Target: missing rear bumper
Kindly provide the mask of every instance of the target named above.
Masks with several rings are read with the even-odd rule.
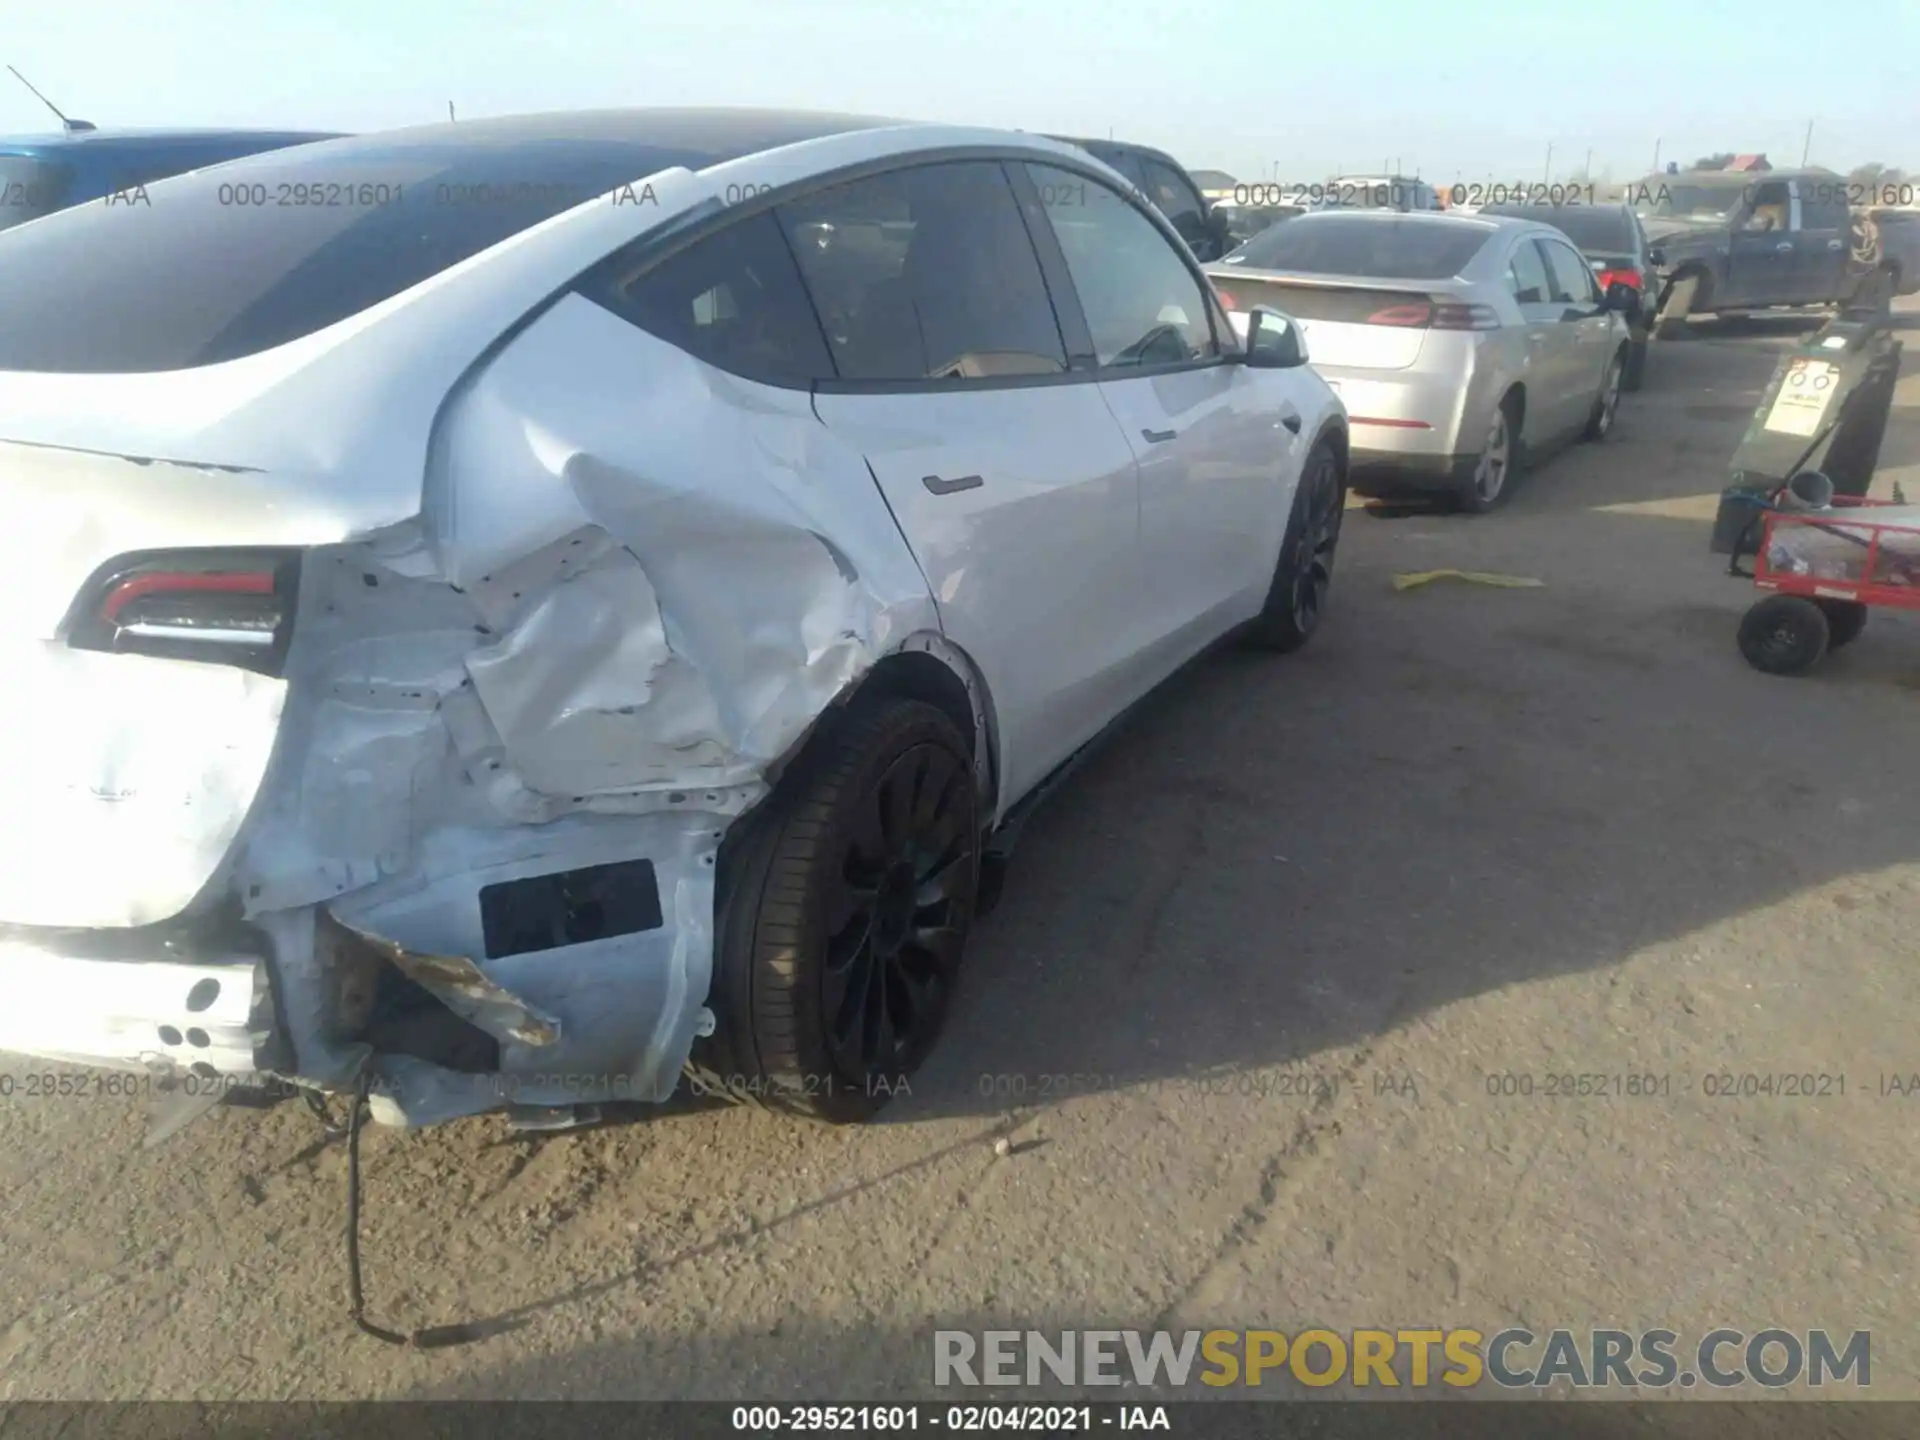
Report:
[[[0,1050],[46,1059],[122,1070],[175,1071],[242,1081],[283,1069],[288,1062],[276,1020],[271,975],[264,956],[230,944],[189,949],[176,937],[140,936],[147,952],[129,951],[127,939],[86,932],[76,935],[0,931]]]

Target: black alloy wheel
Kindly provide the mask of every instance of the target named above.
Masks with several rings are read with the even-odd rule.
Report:
[[[826,891],[827,919],[821,1002],[828,1046],[838,1074],[881,1081],[910,1072],[930,1047],[933,1025],[944,1012],[965,936],[961,913],[970,910],[977,863],[972,822],[972,776],[963,759],[936,745],[922,744],[895,758],[846,830],[842,852]]]

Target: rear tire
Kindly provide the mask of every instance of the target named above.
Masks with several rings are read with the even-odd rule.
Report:
[[[698,1044],[690,1070],[695,1089],[835,1123],[862,1122],[883,1107],[930,1052],[948,1012],[976,903],[981,857],[973,767],[966,742],[944,711],[918,701],[876,696],[855,699],[838,725],[728,841],[716,894],[716,939],[710,1005],[716,1016],[715,1034]]]
[[[1835,651],[1849,644],[1863,632],[1868,619],[1869,607],[1859,602],[1822,598],[1815,601],[1826,617],[1829,631],[1828,650]]]
[[[1458,509],[1473,514],[1486,514],[1503,506],[1513,490],[1521,459],[1520,435],[1522,412],[1519,397],[1511,391],[1502,398],[1481,450],[1467,469],[1455,493],[1455,503]]]
[[[1738,643],[1743,655],[1755,669],[1777,676],[1796,676],[1806,673],[1823,657],[1830,645],[1830,630],[1825,612],[1813,601],[1799,596],[1773,595],[1758,602],[1749,609],[1739,626]]]
[[[1605,439],[1614,427],[1627,361],[1627,352],[1624,348],[1610,361],[1601,392],[1595,403],[1582,436],[1587,441],[1597,442]]]
[[[1304,646],[1318,629],[1327,602],[1344,514],[1347,487],[1339,456],[1325,440],[1316,443],[1303,466],[1266,601],[1259,616],[1246,628],[1245,639],[1257,648],[1286,654]]]

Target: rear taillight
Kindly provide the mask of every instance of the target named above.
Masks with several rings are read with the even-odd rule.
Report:
[[[1391,306],[1375,311],[1366,318],[1365,324],[1403,327],[1427,327],[1430,323],[1434,307],[1425,301]]]
[[[1228,291],[1216,284],[1215,291],[1223,307],[1230,312],[1238,312],[1242,308],[1239,301]]]
[[[172,551],[122,557],[99,572],[77,601],[68,629],[68,643],[75,648],[235,665],[273,675],[280,672],[291,630],[298,580],[298,551]]]
[[[1492,306],[1476,303],[1440,303],[1433,307],[1432,328],[1445,330],[1476,331],[1494,330],[1500,328],[1500,316]]]
[[[1596,277],[1603,294],[1611,284],[1618,282],[1628,285],[1637,290],[1644,290],[1644,282],[1640,271],[1633,269],[1604,269],[1599,271]]]
[[[1427,328],[1447,330],[1490,330],[1500,328],[1499,314],[1489,305],[1439,300],[1399,303],[1376,311],[1366,317],[1365,324],[1410,328]]]

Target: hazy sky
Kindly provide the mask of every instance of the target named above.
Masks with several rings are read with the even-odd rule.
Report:
[[[1593,159],[1619,179],[1646,172],[1660,141],[1662,161],[1722,150],[1767,151],[1775,163],[1798,163],[1810,119],[1813,161],[1843,170],[1872,159],[1920,170],[1920,0],[1609,0],[1603,4],[1398,0],[1224,0],[1211,4],[1116,0],[646,0],[174,0],[15,0],[0,27],[0,61],[17,67],[66,112],[102,125],[227,125],[367,129],[444,119],[449,99],[463,117],[570,108],[658,104],[770,104],[1130,138],[1164,147],[1189,165],[1286,180],[1379,169],[1389,158],[1430,178],[1539,179],[1551,144],[1556,178]],[[52,117],[0,70],[0,133],[47,130]]]

